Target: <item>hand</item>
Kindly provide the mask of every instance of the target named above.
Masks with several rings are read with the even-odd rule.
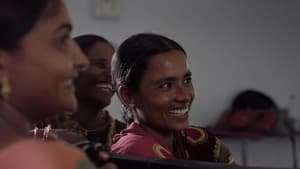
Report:
[[[117,166],[115,164],[111,163],[107,163],[99,167],[96,168],[100,169],[117,169]]]
[[[103,165],[97,168],[100,169],[117,169],[117,166],[113,163],[109,162],[107,163],[106,163]],[[109,156],[107,153],[103,152],[99,152],[99,158],[104,161],[108,160]]]

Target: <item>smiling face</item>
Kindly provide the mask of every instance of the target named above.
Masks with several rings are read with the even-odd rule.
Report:
[[[44,12],[30,32],[25,35],[21,41],[21,46],[15,51],[9,52],[6,58],[5,70],[12,88],[12,92],[9,97],[8,102],[18,109],[21,112],[27,116],[31,121],[35,121],[55,113],[60,113],[64,111],[75,111],[77,104],[74,92],[73,80],[77,73],[78,69],[87,66],[88,62],[75,43],[70,37],[71,23],[64,4],[60,2],[55,13],[49,11],[53,9],[53,7],[50,0]]]
[[[80,103],[82,102],[93,103],[102,108],[109,105],[114,92],[113,92],[111,76],[110,71],[110,65],[112,57],[114,50],[110,45],[104,42],[98,42],[94,44],[94,45],[88,53],[87,56],[90,62],[89,68],[85,71],[81,73],[76,81],[76,95]]]
[[[191,79],[191,73],[188,67],[185,54],[177,50],[172,50],[172,51],[153,56],[144,72],[140,82],[139,91],[133,95],[132,99],[135,107],[135,116],[137,121],[159,132],[167,131],[181,130],[188,127],[188,114],[194,98],[194,91]]]

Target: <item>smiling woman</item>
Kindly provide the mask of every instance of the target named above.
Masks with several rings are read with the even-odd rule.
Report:
[[[68,145],[57,142],[44,142],[30,138],[27,134],[30,124],[49,116],[66,111],[73,111],[77,109],[77,103],[74,88],[72,82],[80,70],[88,66],[88,61],[81,52],[78,47],[70,37],[72,26],[64,4],[61,0],[1,0],[0,5],[0,91],[0,131],[2,135],[0,141],[0,168],[5,168],[16,169],[20,168],[27,169],[36,169],[41,168],[48,169],[95,168],[82,152]]]
[[[160,35],[148,33],[133,35],[122,43],[113,59],[112,66],[112,74],[119,98],[133,118],[130,126],[119,134],[115,135],[111,152],[156,158],[179,159],[186,159],[216,162],[233,163],[233,159],[229,151],[220,141],[220,140],[203,128],[189,126],[188,118],[194,97],[194,90],[192,82],[192,74],[189,68],[185,51],[178,43],[166,37]]]
[[[61,114],[51,119],[47,119],[47,120],[37,125],[40,127],[44,127],[48,124],[57,129],[65,129],[72,132],[78,133],[84,136],[82,139],[87,139],[93,142],[101,142],[104,149],[109,151],[113,134],[118,132],[126,127],[125,124],[111,117],[109,112],[104,108],[110,104],[114,91],[112,84],[110,67],[112,56],[114,52],[114,48],[109,41],[102,37],[90,34],[86,34],[74,38],[76,42],[79,46],[90,62],[90,66],[84,71],[80,72],[75,81],[76,95],[78,102],[78,110],[74,112],[70,113]],[[67,138],[62,138],[69,142],[74,141]]]

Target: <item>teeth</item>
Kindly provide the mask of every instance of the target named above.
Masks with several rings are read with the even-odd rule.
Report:
[[[112,85],[110,84],[97,84],[96,87],[101,88],[112,90]]]
[[[176,109],[169,111],[169,114],[176,116],[180,116],[186,114],[188,112],[189,108],[187,106],[186,108],[178,109]]]

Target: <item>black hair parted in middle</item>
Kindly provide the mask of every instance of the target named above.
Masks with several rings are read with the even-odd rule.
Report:
[[[89,34],[84,34],[86,35],[82,35],[75,37],[74,38],[75,41],[84,53],[84,54],[88,55],[88,54],[94,45],[98,42],[102,42],[108,44],[113,50],[114,51],[115,49],[113,45],[108,40],[103,37],[97,35]]]
[[[1,0],[0,5],[0,48],[8,50],[14,50],[19,47],[19,44],[22,37],[30,31],[42,13],[48,2],[48,0],[30,0],[26,1],[22,0]]]
[[[139,33],[141,34],[136,34],[130,37],[123,42],[120,46],[113,58],[112,63],[112,76],[115,87],[122,85],[126,86],[130,90],[128,91],[134,92],[139,90],[140,80],[152,57],[156,55],[168,52],[173,50],[177,50],[182,52],[186,55],[185,50],[175,41],[164,36],[158,34],[150,33]]]

